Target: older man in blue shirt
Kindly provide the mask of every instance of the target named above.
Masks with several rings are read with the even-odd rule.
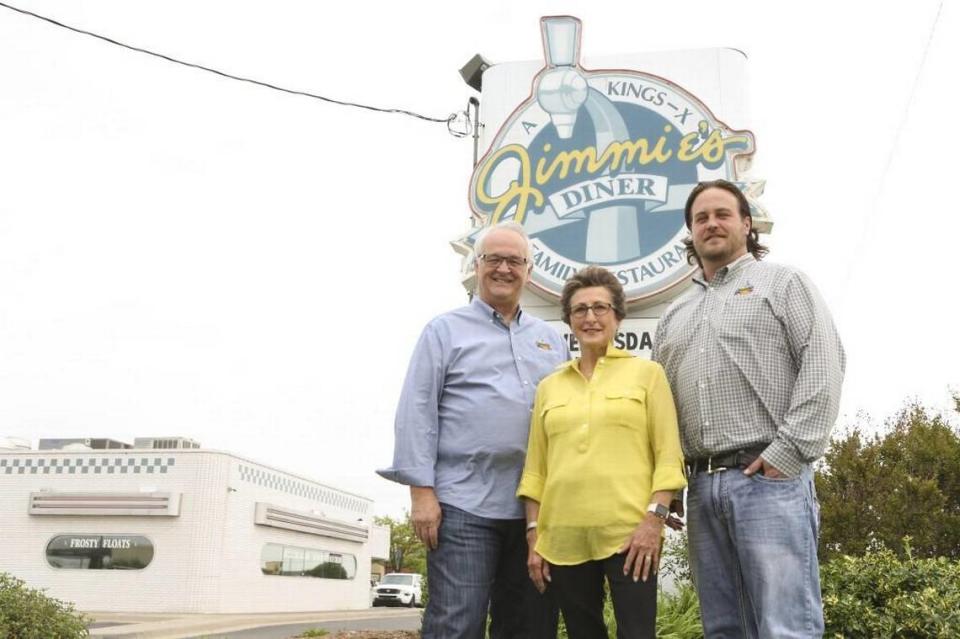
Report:
[[[393,467],[378,471],[382,477],[411,486],[411,519],[418,537],[427,545],[429,600],[422,627],[422,639],[482,639],[489,607],[491,639],[556,637],[557,612],[551,595],[541,596],[533,587],[526,573],[527,546],[523,504],[514,496],[524,462],[532,406],[537,382],[568,358],[567,348],[557,332],[519,308],[519,300],[532,268],[528,238],[519,224],[505,223],[487,228],[476,241],[477,295],[469,305],[434,318],[425,328],[413,354],[397,410]]]

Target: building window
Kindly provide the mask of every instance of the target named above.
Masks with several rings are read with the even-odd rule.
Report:
[[[137,535],[68,534],[54,537],[46,546],[46,559],[53,568],[74,569],[100,569],[141,570],[151,563],[154,553],[153,543],[145,537]]]
[[[354,579],[356,572],[357,563],[354,555],[307,548],[268,543],[263,548],[261,559],[261,571],[268,575],[314,577],[332,579]]]

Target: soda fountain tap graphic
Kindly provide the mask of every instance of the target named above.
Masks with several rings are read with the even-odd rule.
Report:
[[[630,137],[625,121],[613,103],[599,91],[589,86],[585,77],[578,67],[581,22],[577,19],[567,16],[542,18],[541,25],[547,68],[541,72],[536,92],[537,101],[549,115],[560,139],[571,139],[581,106],[585,108],[593,127],[598,157],[611,142],[626,140]],[[637,257],[640,253],[636,206],[616,204],[590,210],[587,225],[585,258],[587,262],[617,262]]]

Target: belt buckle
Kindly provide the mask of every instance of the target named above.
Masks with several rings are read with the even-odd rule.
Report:
[[[712,464],[712,456],[708,458],[707,468],[706,471],[709,476],[716,473],[723,472],[729,468],[726,466],[718,466],[714,468]]]

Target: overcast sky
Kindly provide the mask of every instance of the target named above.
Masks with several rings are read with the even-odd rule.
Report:
[[[398,515],[407,502],[405,490],[372,474],[391,461],[393,412],[410,352],[425,321],[467,299],[458,278],[459,258],[447,244],[468,226],[466,195],[471,169],[472,143],[449,136],[444,125],[327,104],[192,70],[78,35],[0,7],[0,436],[118,438],[175,434],[372,497],[379,513]],[[834,313],[849,356],[840,424],[865,411],[879,424],[912,397],[941,408],[960,383],[955,266],[960,234],[956,167],[960,14],[956,3],[922,0],[894,3],[819,1],[790,5],[768,2],[321,2],[11,0],[17,6],[148,49],[294,89],[440,117],[463,108],[472,91],[460,81],[457,69],[477,51],[494,62],[541,59],[539,17],[565,12],[583,19],[582,52],[588,56],[725,46],[748,54],[750,120],[727,124],[754,131],[757,147],[752,176],[768,180],[763,201],[775,221],[769,259],[795,265],[812,275]]]

